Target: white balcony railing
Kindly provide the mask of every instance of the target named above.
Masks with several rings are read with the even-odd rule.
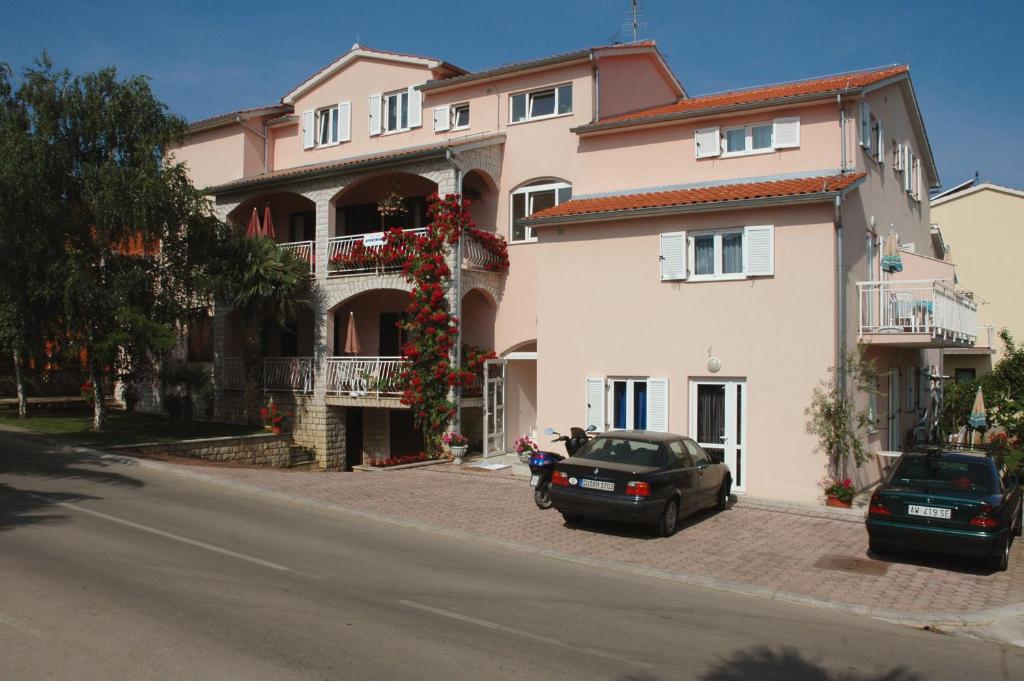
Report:
[[[351,397],[394,397],[401,396],[403,392],[401,377],[402,369],[406,360],[401,357],[328,357],[327,362],[327,394]]]
[[[384,245],[386,237],[384,232],[378,232],[369,234],[335,237],[328,239],[328,260],[329,274],[336,276],[345,275],[374,273],[399,270],[401,265],[382,265],[374,260],[374,256],[380,252]],[[426,234],[426,228],[404,230],[405,233],[417,236]]]
[[[944,280],[895,280],[871,282],[858,282],[860,334],[925,334],[944,341],[973,344],[978,333],[977,314],[977,304],[971,297]]]
[[[299,242],[293,242],[279,243],[278,246],[283,249],[292,250],[296,255],[298,259],[307,263],[311,274],[315,273],[315,241],[301,241]]]
[[[471,236],[467,236],[463,241],[463,257],[465,266],[482,269],[488,269],[488,265],[496,264],[500,262],[500,258],[486,249],[483,245],[480,240]]]
[[[267,358],[263,360],[261,390],[281,392],[312,393],[313,388],[314,375],[313,370],[313,357],[288,357],[286,358]],[[229,390],[243,390],[245,386],[245,376],[242,358],[225,358],[221,364],[221,370],[218,380],[218,388]]]
[[[289,357],[287,358],[268,358],[263,360],[263,389],[269,391],[280,391],[302,393],[311,393],[313,389],[313,357]]]

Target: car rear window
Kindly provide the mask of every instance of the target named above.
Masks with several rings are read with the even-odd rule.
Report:
[[[899,487],[921,487],[979,492],[984,493],[992,493],[992,478],[989,467],[986,462],[948,460],[929,457],[909,457],[902,460],[894,472],[890,484]]]
[[[574,457],[600,461],[616,462],[625,464],[654,467],[664,467],[664,452],[659,443],[632,440],[610,437],[608,438],[598,438],[591,441],[576,453]]]

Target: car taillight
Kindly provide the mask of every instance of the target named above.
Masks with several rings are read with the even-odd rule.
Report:
[[[625,493],[630,496],[648,497],[650,493],[650,488],[648,482],[636,481],[631,481],[627,483]]]
[[[998,519],[992,516],[992,508],[988,503],[983,503],[977,516],[970,521],[971,526],[989,529],[997,527],[999,523]]]
[[[883,504],[878,493],[876,492],[871,496],[869,507],[869,515],[891,516],[891,510]]]
[[[569,487],[569,478],[566,472],[558,471],[554,471],[552,480],[552,484],[558,486],[562,486]]]

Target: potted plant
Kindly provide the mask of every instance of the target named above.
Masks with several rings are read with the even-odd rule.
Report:
[[[265,429],[273,434],[277,435],[281,434],[291,413],[286,411],[280,411],[276,403],[271,401],[268,406],[260,409],[260,413]]]
[[[532,456],[538,451],[538,444],[533,439],[526,435],[515,440],[514,444],[515,450],[521,463],[527,463]]]
[[[829,477],[825,477],[820,483],[826,500],[826,505],[831,507],[846,508],[851,508],[855,491],[851,480],[847,478],[841,481]]]
[[[459,433],[455,432],[447,432],[442,437],[442,441],[448,448],[456,464],[462,464],[463,458],[468,448],[468,439]]]

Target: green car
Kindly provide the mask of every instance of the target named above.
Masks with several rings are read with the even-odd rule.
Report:
[[[1022,491],[1019,479],[995,458],[980,452],[935,449],[927,452],[903,454],[871,498],[866,523],[871,553],[883,554],[898,547],[941,553],[984,557],[996,571],[1007,569],[1010,546],[1015,536],[1020,536],[1022,529]]]

